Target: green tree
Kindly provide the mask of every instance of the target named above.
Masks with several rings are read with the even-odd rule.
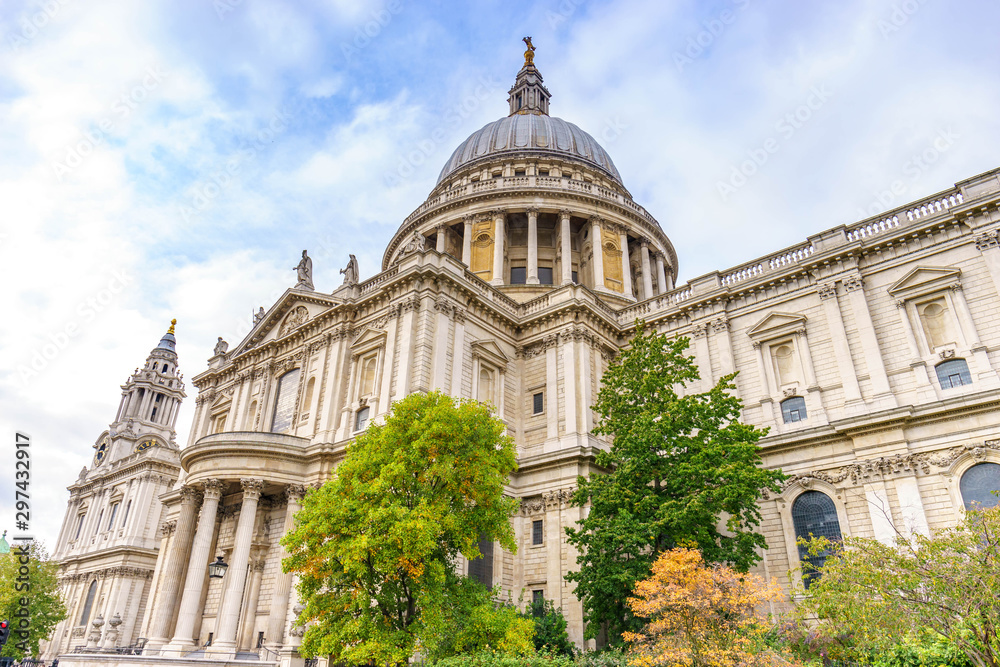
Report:
[[[569,575],[584,606],[587,638],[594,637],[606,626],[610,644],[618,645],[624,631],[638,632],[643,624],[626,604],[637,582],[649,578],[653,561],[661,551],[683,545],[696,546],[707,562],[726,562],[743,572],[759,559],[757,548],[766,548],[764,537],[753,530],[761,521],[757,501],[763,490],[778,492],[785,475],[779,471],[762,469],[757,441],[767,432],[739,422],[742,402],[732,394],[734,375],[724,376],[709,392],[681,395],[678,388],[700,378],[693,358],[685,355],[689,342],[685,336],[669,340],[639,322],[630,345],[613,361],[604,376],[594,409],[600,417],[594,433],[612,436],[611,450],[597,454],[596,463],[609,471],[581,479],[573,500],[577,506],[591,506],[588,516],[568,531],[569,541],[579,548],[578,571]]]
[[[873,538],[845,538],[840,546],[820,537],[808,542],[811,554],[828,553],[818,578],[813,578],[808,589],[797,591],[807,597],[798,607],[803,616],[817,615],[825,621],[818,627],[826,636],[851,638],[844,650],[862,659],[874,654],[895,651],[897,645],[931,646],[935,640],[955,646],[974,664],[980,667],[1000,667],[1000,506],[968,512],[958,527],[942,530],[929,537],[917,533],[911,537],[898,536],[893,544],[885,544]]]
[[[9,640],[0,655],[19,659],[38,655],[40,641],[48,639],[57,624],[66,618],[67,612],[59,593],[57,577],[58,565],[52,561],[42,545],[34,542],[23,545],[16,544],[9,553],[0,555],[0,614],[11,623],[11,632]]]
[[[477,544],[482,534],[511,552],[517,549],[509,519],[518,503],[502,494],[510,472],[516,468],[514,442],[506,434],[506,425],[491,414],[489,407],[474,401],[458,401],[438,392],[426,395],[414,394],[395,404],[384,424],[372,424],[351,446],[329,482],[306,495],[294,529],[281,541],[291,554],[284,562],[284,570],[299,574],[298,588],[304,607],[300,622],[312,621],[302,641],[305,655],[331,655],[334,662],[352,664],[402,664],[418,650],[427,655],[438,655],[453,629],[452,621],[478,600],[454,568],[459,553],[470,559],[481,556]]]
[[[551,654],[572,657],[576,654],[575,648],[569,638],[567,630],[567,622],[562,613],[561,608],[557,609],[551,600],[534,601],[522,616],[532,619],[534,626],[534,646],[537,651],[545,651]]]

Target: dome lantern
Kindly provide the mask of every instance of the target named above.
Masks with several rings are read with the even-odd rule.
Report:
[[[527,48],[525,55],[525,62],[509,92],[510,115],[521,114],[529,114],[548,115],[548,105],[551,95],[544,85],[541,74],[535,67],[533,61],[535,49],[531,41],[531,36],[523,38]]]

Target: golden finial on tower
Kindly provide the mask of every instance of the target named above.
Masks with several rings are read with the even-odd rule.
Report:
[[[535,49],[532,43],[532,38],[530,36],[523,38],[527,48],[524,54],[525,60],[524,67],[533,67],[533,57]]]
[[[175,332],[175,326],[177,322],[176,318],[171,320],[171,324],[169,328],[167,333],[172,334],[176,333]]]

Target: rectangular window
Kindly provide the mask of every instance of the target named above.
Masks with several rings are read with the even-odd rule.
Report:
[[[76,533],[74,539],[79,539],[82,529],[86,515],[82,513],[79,517],[78,525]]]
[[[370,407],[366,406],[358,410],[356,414],[355,431],[361,431],[365,429],[369,419]]]
[[[290,429],[292,425],[299,381],[300,369],[296,368],[281,376],[278,382],[277,395],[275,402],[271,429],[271,433],[281,433]]]
[[[213,632],[209,632],[207,640],[205,644],[206,647],[211,646],[213,642],[214,634]]]
[[[572,271],[571,274],[571,279],[574,284],[578,284],[579,283],[578,276],[578,272],[576,271]]]
[[[111,509],[111,514],[107,528],[107,530],[112,530],[116,516],[120,503],[114,503]]]
[[[101,510],[97,521],[95,525],[94,531],[94,535],[98,533],[100,529],[100,525],[102,524],[103,516],[103,510]]]
[[[262,631],[258,632],[256,647],[256,648],[260,648],[263,646],[264,642],[264,633],[265,632]]]
[[[525,170],[515,170],[515,176],[525,176],[526,174]]]
[[[541,176],[549,176],[550,172],[546,169],[541,169],[539,170],[538,171],[538,175]]]
[[[543,520],[534,520],[532,523],[532,545],[539,545],[543,544]]]
[[[538,276],[540,284],[547,285],[553,285],[553,269],[550,267],[546,267],[538,266]]]
[[[532,611],[534,616],[543,616],[544,614],[545,599],[543,590],[532,590]]]
[[[493,541],[487,537],[481,535],[478,546],[482,556],[469,562],[469,577],[478,581],[488,588],[492,588],[493,582]]]
[[[519,267],[511,267],[510,272],[510,284],[526,284],[526,267],[523,266]]]
[[[532,401],[533,399],[533,414],[535,415],[542,414],[544,410],[544,395],[542,391],[537,393],[533,394]]]

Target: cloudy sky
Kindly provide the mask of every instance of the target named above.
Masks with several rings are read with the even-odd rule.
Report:
[[[755,0],[610,2],[579,0],[440,2],[341,0],[314,3],[267,0],[1,1],[0,12],[0,325],[0,427],[9,442],[20,429],[33,437],[33,532],[53,544],[68,497],[65,488],[93,458],[92,444],[117,411],[121,384],[146,356],[175,316],[181,367],[189,377],[203,370],[217,335],[238,343],[256,307],[267,306],[295,281],[292,268],[305,247],[315,259],[317,290],[333,291],[350,251],[358,256],[363,279],[377,272],[385,244],[404,217],[424,200],[452,149],[472,131],[507,113],[506,93],[523,59],[522,36],[533,35],[538,66],[552,95],[551,112],[591,132],[609,150],[633,196],[657,218],[678,249],[681,282],[797,244],[811,234],[944,190],[955,182],[1000,166],[999,4],[994,1],[845,0],[834,4]],[[0,525],[13,531],[13,447],[8,445],[0,489]],[[177,440],[186,445],[195,401],[190,385]]]

